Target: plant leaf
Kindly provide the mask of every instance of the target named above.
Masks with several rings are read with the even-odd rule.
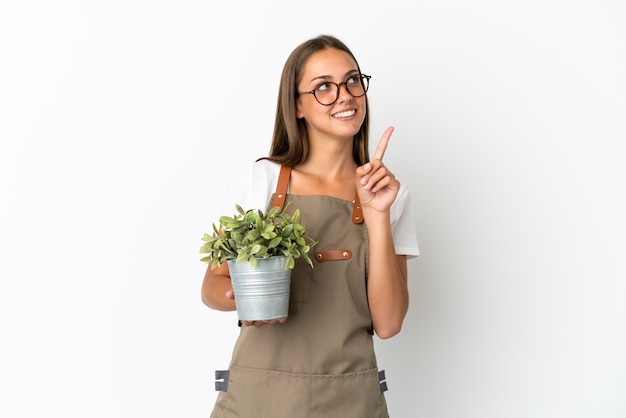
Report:
[[[247,261],[249,261],[252,267],[255,269],[257,268],[258,262],[257,258],[253,257],[255,256],[250,256]]]
[[[268,248],[272,249],[277,247],[281,242],[282,241],[282,237],[278,236],[271,240],[268,246]]]

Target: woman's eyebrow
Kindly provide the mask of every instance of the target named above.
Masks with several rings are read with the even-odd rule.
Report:
[[[333,78],[332,76],[328,75],[323,75],[315,77],[309,82],[312,82],[320,79],[327,80],[332,80]],[[351,75],[355,73],[359,73],[357,69],[352,69],[345,73],[343,78],[345,79],[346,78]]]

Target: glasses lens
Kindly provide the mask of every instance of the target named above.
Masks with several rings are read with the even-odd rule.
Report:
[[[336,84],[332,83],[326,83],[322,86],[325,87],[322,89],[318,87],[315,91],[314,94],[319,103],[325,105],[331,105],[337,100],[338,96],[338,88]]]
[[[355,97],[359,97],[364,95],[366,93],[368,85],[368,79],[360,75],[357,75],[347,81],[346,82],[346,86],[350,94]]]
[[[367,91],[369,86],[369,78],[365,76],[361,75],[360,80],[362,86],[363,92],[364,95]]]

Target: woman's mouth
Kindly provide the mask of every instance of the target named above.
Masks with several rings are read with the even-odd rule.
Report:
[[[336,113],[331,116],[334,118],[344,118],[352,116],[356,113],[356,110],[352,109],[350,110],[344,111]]]

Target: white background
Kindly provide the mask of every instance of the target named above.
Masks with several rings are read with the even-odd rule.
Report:
[[[446,418],[626,417],[626,168],[626,3],[617,0],[469,1],[274,2],[144,1],[0,1],[0,416],[4,418],[208,417],[214,400],[213,369],[226,368],[237,331],[235,314],[212,311],[202,305],[199,293],[205,266],[199,260],[200,237],[219,216],[220,199],[239,167],[269,152],[280,70],[290,51],[303,40],[321,33],[335,34],[348,44],[371,79],[372,146],[388,125],[396,127],[385,158],[388,166],[411,188],[422,256],[410,262],[411,308],[400,336],[376,343],[381,367],[388,371],[388,404],[393,417]]]

